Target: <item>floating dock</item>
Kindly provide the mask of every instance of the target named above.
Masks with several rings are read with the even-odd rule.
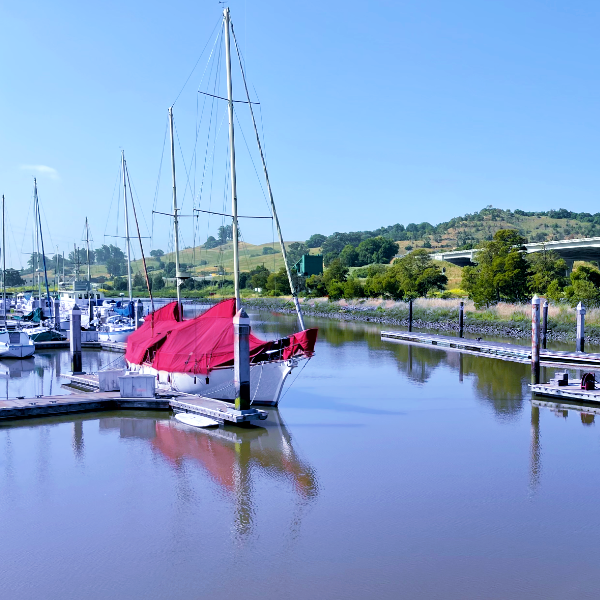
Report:
[[[576,379],[569,381],[568,385],[559,386],[556,382],[552,382],[541,384],[530,385],[531,390],[535,395],[550,397],[561,400],[565,400],[573,402],[580,402],[600,405],[600,389],[590,390],[581,389],[580,380]]]
[[[386,340],[413,344],[478,355],[510,361],[525,363],[531,362],[531,350],[529,346],[456,337],[422,333],[395,331],[381,331],[381,338]],[[552,350],[540,350],[540,361],[542,365],[579,368],[600,369],[600,354],[594,353],[556,351]]]
[[[187,412],[210,417],[224,423],[239,424],[266,419],[268,415],[266,411],[255,409],[236,411],[232,404],[199,396],[169,394],[162,395],[158,394],[153,398],[122,398],[118,392],[89,392],[87,393],[26,398],[16,398],[0,400],[0,421],[70,414],[94,411],[139,409],[146,410],[172,410],[176,412]]]

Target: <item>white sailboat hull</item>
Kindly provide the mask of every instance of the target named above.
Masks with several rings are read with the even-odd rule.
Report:
[[[8,358],[12,358],[21,359],[27,358],[33,355],[35,351],[35,344],[17,345],[10,345],[0,344],[0,359]]]
[[[98,340],[101,342],[122,342],[126,341],[128,336],[136,329],[132,327],[127,329],[111,331],[98,331]]]
[[[157,371],[149,365],[135,365],[131,364],[130,368],[144,374],[151,374],[157,377],[157,385],[179,392],[196,395],[233,402],[235,400],[234,371],[233,367],[218,368],[210,372],[208,376],[204,374],[170,373],[163,371]],[[251,365],[250,372],[250,397],[253,405],[277,406],[279,402],[286,378],[297,365],[297,359],[282,361],[275,361]]]

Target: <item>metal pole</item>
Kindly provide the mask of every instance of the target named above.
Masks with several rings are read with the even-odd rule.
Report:
[[[585,338],[585,318],[586,310],[580,301],[577,307],[577,327],[576,350],[578,352],[584,352]]]
[[[240,59],[240,67],[245,89],[258,147],[260,154],[266,181],[272,212],[276,227],[282,253],[294,304],[297,312],[299,324],[301,331],[305,329],[303,314],[298,298],[287,257],[287,253],[280,226],[276,210],[266,164],[253,111],[239,50],[232,25],[231,26],[238,55]]]
[[[531,380],[532,384],[538,384],[540,375],[540,298],[535,294],[532,300],[532,339],[531,362]]]
[[[230,51],[230,21],[229,8],[224,8],[224,14],[225,45],[226,53],[227,89],[228,97],[229,132],[230,152],[231,185],[232,203],[232,212],[233,220],[232,224],[233,244],[233,256],[234,284],[236,303],[236,311],[240,310],[241,304],[239,285],[239,266],[238,243],[237,201],[235,158],[234,129],[233,99],[232,94],[231,60]]]
[[[412,332],[413,309],[413,300],[409,298],[409,305],[408,310],[409,308],[408,317],[408,332]]]
[[[547,343],[548,316],[548,307],[549,305],[546,299],[543,304],[542,311],[542,349],[546,349]]]
[[[463,339],[464,319],[464,301],[460,301],[459,312],[459,337]]]
[[[174,227],[175,262],[176,272],[176,285],[177,301],[179,308],[179,313],[182,317],[180,290],[180,283],[179,248],[178,225],[178,215],[176,189],[175,158],[174,149],[173,113],[172,107],[168,108],[169,116],[170,130],[171,152],[173,188],[173,205]]]
[[[129,232],[128,212],[127,193],[125,170],[125,165],[124,150],[122,150],[122,162],[123,186],[123,191],[125,227],[125,234],[127,253],[128,288],[129,302],[132,302],[132,292],[131,269],[130,245]],[[88,251],[88,266],[89,264],[89,249]]]

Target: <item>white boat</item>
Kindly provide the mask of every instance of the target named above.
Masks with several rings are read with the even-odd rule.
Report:
[[[185,424],[190,426],[203,428],[208,427],[212,427],[219,426],[219,422],[213,419],[199,415],[195,414],[187,413],[179,413],[175,415],[175,419]]]
[[[234,123],[230,52],[230,34],[234,34],[230,22],[229,9],[224,9],[224,20],[229,118],[230,179],[231,185],[233,249],[235,298],[221,302],[194,319],[184,320],[180,295],[180,284],[190,276],[179,271],[178,214],[176,188],[173,125],[173,110],[169,108],[173,186],[173,198],[175,267],[177,284],[177,300],[147,316],[145,324],[129,338],[126,355],[130,370],[156,376],[158,386],[190,394],[196,394],[217,399],[232,401],[242,397],[241,385],[234,380],[235,364],[233,316],[246,317],[242,310],[239,283],[239,257],[237,200],[234,141]],[[266,166],[246,83],[243,65],[239,63],[265,176],[272,214],[277,230],[301,331],[286,338],[265,342],[249,333],[250,359],[249,403],[277,406],[286,379],[299,362],[313,357],[317,330],[305,328],[302,312],[296,293],[278,220]]]
[[[98,327],[98,340],[102,342],[122,342],[126,341],[130,334],[135,331],[135,327],[132,323],[131,319],[117,315],[108,318],[106,323]]]
[[[19,331],[10,331],[2,330],[0,333],[0,359],[9,358],[15,358],[20,359],[27,358],[33,355],[35,351],[35,344],[25,332]]]

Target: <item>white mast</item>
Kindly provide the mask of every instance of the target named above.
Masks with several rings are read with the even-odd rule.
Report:
[[[179,248],[178,225],[178,213],[176,191],[175,159],[174,150],[173,114],[171,106],[170,106],[169,111],[170,134],[171,148],[172,176],[173,184],[173,207],[174,229],[175,260],[176,276],[176,281],[177,301],[180,311],[180,319],[182,317],[180,290],[180,281],[181,277],[179,259]]]
[[[238,239],[237,206],[236,174],[235,165],[234,124],[231,69],[230,48],[230,19],[229,8],[224,8],[224,15],[227,83],[229,121],[230,159],[231,177],[232,211],[233,221],[232,225],[234,274],[234,283],[236,303],[236,311],[240,310],[241,304],[239,285],[239,262]]]
[[[127,253],[128,289],[129,301],[132,302],[132,284],[131,275],[130,242],[129,234],[128,211],[126,184],[126,172],[125,170],[126,166],[124,155],[124,149],[122,152],[122,167],[124,191],[123,200],[124,198],[125,222],[125,234]],[[88,249],[88,279],[89,277],[89,247]],[[89,296],[89,289],[88,294]]]
[[[240,59],[240,67],[241,71],[248,103],[263,167],[273,216],[275,223],[280,243],[283,258],[293,299],[296,309],[301,330],[305,329],[303,314],[298,298],[287,257],[287,254],[276,210],[265,159],[262,148],[250,97],[236,37],[233,31],[237,52]]]
[[[86,225],[86,242],[87,264],[87,285],[88,307],[88,312],[90,323],[93,316],[92,314],[91,293],[91,283],[90,260],[89,235],[89,229],[88,220],[86,216],[85,227]]]
[[[35,177],[34,179],[34,205],[35,207],[34,214],[36,222],[35,229],[35,237],[36,267],[38,278],[38,286],[39,292],[38,296],[39,300],[39,305],[41,308],[42,304],[41,279],[39,244],[39,227],[38,222],[42,222],[39,219],[39,205],[37,195],[37,182]]]

